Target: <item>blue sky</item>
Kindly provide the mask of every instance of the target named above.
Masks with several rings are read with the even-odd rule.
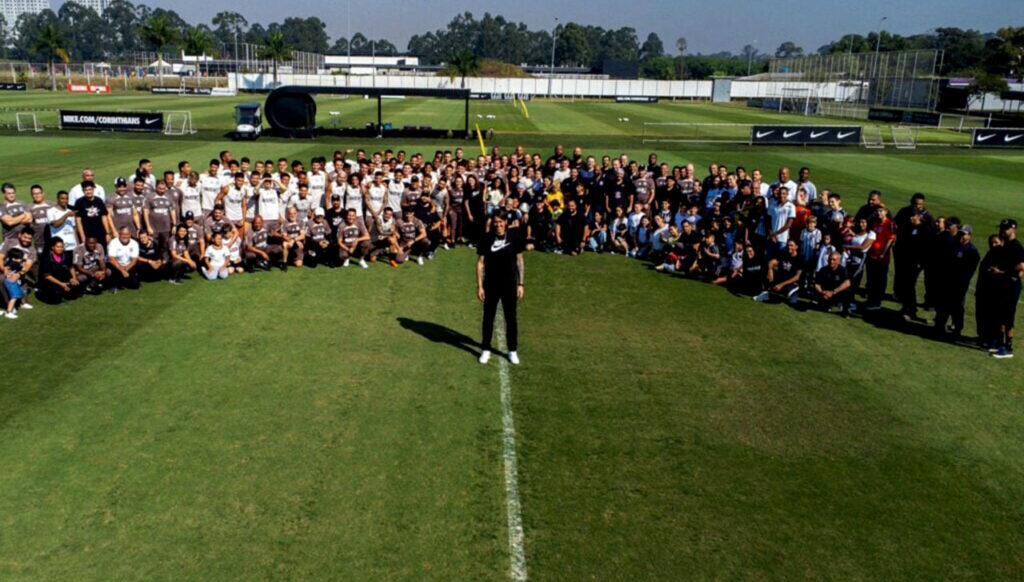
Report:
[[[864,34],[877,29],[880,17],[887,16],[884,29],[901,34],[913,34],[944,26],[979,29],[985,33],[1007,25],[1024,26],[1024,0],[787,0],[753,1],[731,0],[700,1],[688,0],[592,0],[568,2],[563,0],[450,1],[435,3],[405,0],[335,0],[328,2],[308,0],[291,0],[285,4],[277,0],[246,0],[244,12],[251,21],[269,22],[289,16],[317,16],[326,22],[330,37],[345,36],[349,14],[352,33],[360,31],[372,38],[388,38],[404,51],[409,37],[417,32],[442,28],[456,14],[468,10],[478,17],[489,11],[536,28],[552,28],[555,18],[608,27],[633,26],[642,40],[650,31],[659,34],[668,50],[674,52],[676,37],[687,37],[690,53],[726,50],[737,52],[744,44],[753,43],[762,52],[771,52],[784,40],[792,40],[809,52],[849,31]],[[237,9],[238,3],[219,0],[141,0],[147,4],[175,9],[191,22],[208,21],[219,10]]]

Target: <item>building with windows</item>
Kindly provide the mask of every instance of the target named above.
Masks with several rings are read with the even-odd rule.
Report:
[[[2,14],[7,24],[8,30],[13,28],[19,16],[24,13],[30,13],[34,14],[51,8],[49,0],[0,0],[0,14]]]
[[[84,7],[94,9],[98,14],[102,14],[105,9],[111,4],[111,0],[70,0]]]

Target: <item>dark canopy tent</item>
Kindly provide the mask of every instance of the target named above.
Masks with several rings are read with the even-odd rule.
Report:
[[[466,137],[469,133],[469,102],[471,91],[467,89],[402,89],[302,86],[286,86],[275,89],[269,94],[265,103],[264,114],[270,126],[272,135],[288,137],[314,137],[318,135],[350,135],[368,137],[446,137],[450,131],[453,137]],[[382,98],[391,96],[422,97],[465,100],[464,128],[434,128],[426,126],[397,128],[391,129],[386,127],[382,118]],[[364,128],[344,129],[326,129],[316,125],[316,103],[313,96],[318,94],[341,95],[363,95],[377,98],[377,123]]]

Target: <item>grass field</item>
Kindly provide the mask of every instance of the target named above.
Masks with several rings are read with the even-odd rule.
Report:
[[[0,393],[0,580],[505,579],[509,568],[499,366],[475,364],[480,308],[473,295],[473,255],[461,248],[420,267],[275,272],[236,277],[220,284],[194,280],[33,310],[0,325],[0,349],[7,379]],[[510,370],[527,570],[532,580],[935,579],[1012,580],[1024,578],[1024,376],[1020,359],[998,362],[969,347],[936,342],[898,323],[891,310],[871,321],[759,304],[700,283],[661,275],[622,256],[531,255],[526,258],[528,287],[520,312],[522,366]],[[890,205],[902,206],[913,191],[925,192],[932,212],[957,215],[974,225],[980,242],[1005,215],[1024,219],[1024,155],[947,149],[866,153],[859,150],[688,146],[654,150],[669,164],[721,162],[763,168],[809,165],[817,185],[841,191],[852,208],[877,187]],[[226,141],[44,132],[33,136],[0,136],[0,180],[41,184],[50,192],[69,187],[87,164],[106,185],[145,155],[161,170],[183,160],[204,161],[225,147],[254,158],[319,156],[346,144],[432,152],[453,143]],[[499,132],[495,143],[547,150],[557,141],[593,152],[645,157],[649,150],[614,123],[595,123],[594,117],[639,116],[645,105],[534,103],[517,133]],[[657,109],[695,116],[751,113],[705,105],[665,104]],[[142,96],[124,108],[162,107]]]

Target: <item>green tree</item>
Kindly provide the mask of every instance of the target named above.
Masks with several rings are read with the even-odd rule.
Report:
[[[196,56],[195,72],[194,72],[196,87],[200,87],[200,69],[201,59],[211,53],[214,46],[215,40],[211,32],[204,27],[194,27],[187,31],[183,40],[185,53]]]
[[[776,49],[775,56],[778,58],[791,58],[801,56],[803,53],[803,49],[791,41],[785,41]]]
[[[56,80],[55,60],[59,58],[66,63],[70,60],[67,50],[67,36],[59,22],[49,22],[42,25],[38,30],[33,40],[32,49],[34,53],[47,56],[51,82],[51,89],[55,92],[57,91]]]
[[[556,61],[563,65],[590,65],[593,56],[584,28],[573,22],[564,25],[560,25],[556,42]]]
[[[236,40],[243,39],[248,26],[248,21],[242,14],[232,11],[221,11],[214,16],[211,23],[214,28],[213,33],[218,40],[225,46],[234,44]]]
[[[993,93],[998,94],[1008,90],[1009,86],[1002,76],[984,71],[976,70],[973,75],[974,79],[967,89],[971,100],[977,100],[982,98],[985,93]]]
[[[102,41],[108,56],[120,56],[139,48],[139,43],[136,31],[140,28],[141,22],[138,10],[132,3],[126,0],[113,0],[101,14],[102,26],[94,32]]]
[[[95,10],[83,6],[75,2],[65,2],[59,9],[57,13],[58,18],[67,36],[69,54],[74,56],[76,60],[88,61],[102,59],[105,55],[103,36],[95,33],[105,25]]]
[[[461,87],[465,89],[466,77],[478,74],[481,65],[479,56],[471,50],[467,49],[462,49],[453,52],[449,57],[448,61],[445,65],[445,73],[453,83],[456,77],[461,77]]]
[[[0,13],[0,56],[6,57],[7,49],[10,42],[10,31],[5,17]]]
[[[178,40],[180,36],[179,30],[173,26],[171,21],[166,14],[154,14],[146,18],[139,30],[140,38],[144,44],[151,46],[156,51],[158,63],[163,61],[163,53],[164,49]],[[159,84],[163,85],[163,67],[157,66]]]
[[[652,32],[647,37],[640,49],[640,54],[641,60],[647,60],[659,58],[664,56],[664,46],[660,38],[657,34]]]
[[[269,33],[265,44],[261,47],[260,54],[260,58],[272,61],[273,75],[273,82],[277,86],[278,78],[278,66],[279,62],[292,58],[293,49],[289,46],[281,32],[276,30]]]
[[[661,56],[663,57],[650,58],[643,61],[640,66],[640,77],[661,80],[672,80],[676,78],[675,58]]]
[[[677,51],[680,56],[684,55],[687,49],[687,39],[684,37],[680,37],[676,39],[676,47]]]

